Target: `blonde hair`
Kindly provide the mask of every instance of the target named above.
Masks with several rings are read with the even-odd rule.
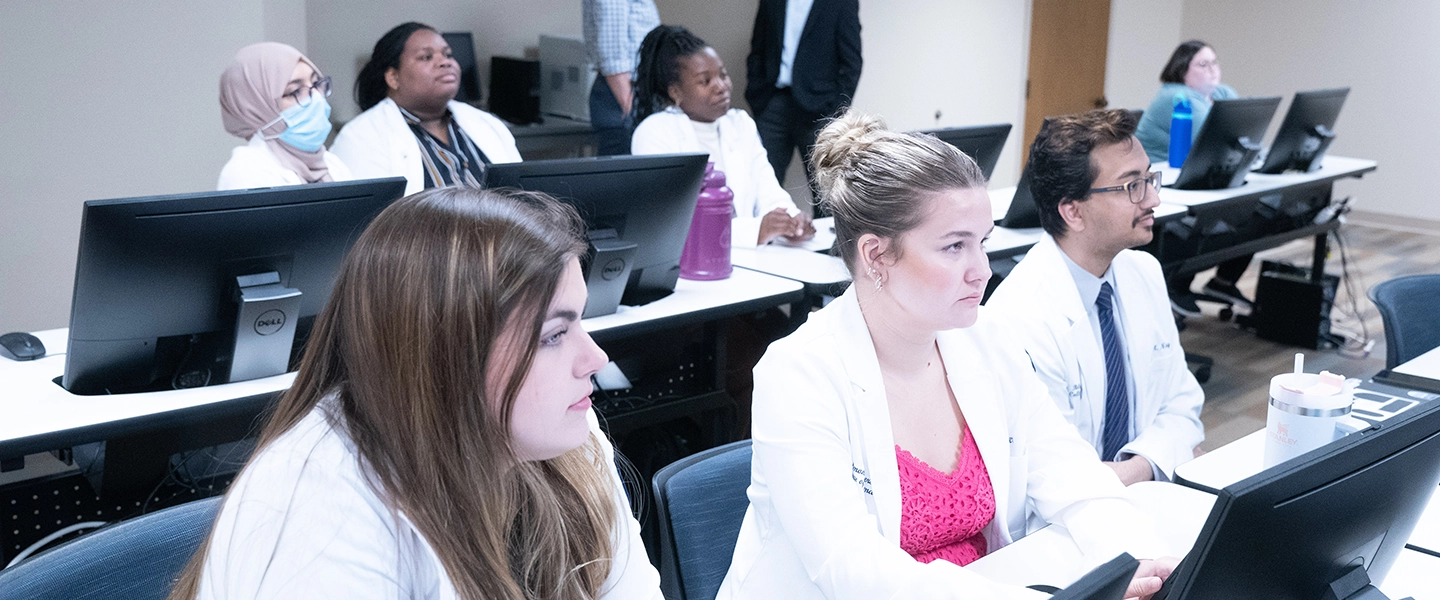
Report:
[[[886,239],[897,239],[920,224],[927,211],[928,201],[933,194],[944,191],[986,186],[984,175],[973,159],[954,147],[928,134],[889,132],[881,118],[851,110],[829,123],[819,134],[812,156],[821,203],[833,214],[839,254],[854,275],[856,270],[857,240],[867,232]]]
[[[581,222],[574,209],[543,195],[452,187],[429,190],[397,201],[380,214],[358,240],[342,266],[328,305],[318,317],[293,387],[285,393],[260,439],[256,455],[308,415],[327,395],[339,397],[330,423],[350,436],[374,493],[412,522],[433,549],[461,599],[595,598],[612,567],[611,537],[618,520],[613,480],[597,439],[552,460],[526,462],[517,458],[508,425],[519,390],[534,358],[544,317],[567,262],[585,252]],[[187,600],[196,597],[209,540],[190,562],[170,598]],[[519,341],[518,348],[499,343],[503,335]]]

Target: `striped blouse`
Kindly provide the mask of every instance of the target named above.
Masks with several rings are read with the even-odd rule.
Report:
[[[422,162],[425,179],[424,185],[425,189],[458,185],[477,188],[483,185],[485,168],[490,162],[481,149],[463,132],[447,109],[445,118],[451,144],[447,144],[421,126],[421,120],[405,109],[400,107],[400,112],[419,142],[422,152]]]

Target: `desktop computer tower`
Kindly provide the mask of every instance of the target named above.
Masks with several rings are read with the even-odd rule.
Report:
[[[540,93],[540,82],[541,70],[539,61],[496,56],[491,59],[491,79],[489,108],[491,112],[505,120],[518,125],[523,125],[541,122],[540,111],[541,104]]]
[[[1254,321],[1257,335],[1264,339],[1316,350],[1329,340],[1330,328],[1330,311],[1335,299],[1339,281],[1338,276],[1326,274],[1319,283],[1312,280],[1311,269],[1272,261],[1263,261],[1256,294]]]

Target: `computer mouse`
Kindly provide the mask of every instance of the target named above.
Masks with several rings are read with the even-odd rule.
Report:
[[[44,346],[38,338],[28,333],[20,332],[14,332],[0,335],[0,354],[17,361],[27,361],[43,357],[46,353]]]

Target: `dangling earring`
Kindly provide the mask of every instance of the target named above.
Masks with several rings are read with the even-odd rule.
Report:
[[[873,278],[875,285],[875,291],[880,292],[883,288],[883,281],[880,275],[872,268],[868,270],[868,274]]]

